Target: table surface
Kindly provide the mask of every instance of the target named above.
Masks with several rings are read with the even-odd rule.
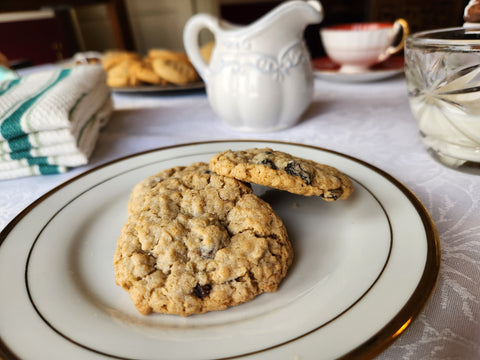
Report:
[[[211,110],[204,91],[180,93],[156,94],[113,94],[115,110],[109,123],[102,131],[89,165],[74,169],[65,174],[0,181],[0,229],[4,228],[15,216],[36,199],[63,182],[96,166],[121,157],[143,151],[172,145],[202,141],[241,139],[276,140],[311,145],[329,149],[361,159],[387,172],[409,188],[423,203],[433,219],[438,230],[442,251],[441,270],[436,288],[425,308],[416,319],[394,343],[379,355],[377,359],[471,359],[480,358],[480,176],[446,168],[434,160],[422,145],[416,122],[409,109],[405,78],[401,75],[376,82],[346,84],[316,79],[314,101],[300,123],[287,130],[261,134],[237,133],[224,126]]]

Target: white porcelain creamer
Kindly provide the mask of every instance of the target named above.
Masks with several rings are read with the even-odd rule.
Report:
[[[250,25],[242,27],[228,23],[208,14],[198,14],[189,19],[184,30],[184,47],[191,61],[206,84],[206,90],[210,104],[217,116],[233,129],[239,131],[259,132],[274,131],[290,127],[296,123],[311,103],[313,95],[313,75],[309,53],[303,39],[303,32],[307,25],[321,22],[323,18],[323,10],[319,2],[290,1],[283,3]],[[200,52],[198,36],[201,30],[206,28],[213,33],[215,44],[208,65],[203,59]]]

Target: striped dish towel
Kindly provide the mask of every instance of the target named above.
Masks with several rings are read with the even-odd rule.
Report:
[[[39,72],[16,79],[0,82],[0,179],[6,179],[34,175],[63,173],[70,168],[86,164],[94,148],[100,130],[107,122],[113,109],[110,93],[105,81],[105,73],[99,65],[81,65],[76,67]]]

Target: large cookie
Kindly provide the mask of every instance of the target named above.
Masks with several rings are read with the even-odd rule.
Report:
[[[133,207],[118,239],[114,260],[116,283],[129,292],[131,298],[138,311],[143,314],[154,312],[187,316],[193,314],[222,309],[249,301],[261,293],[276,291],[279,284],[285,276],[294,256],[284,224],[268,204],[252,193],[250,186],[235,179],[204,171],[195,171],[176,168],[169,177],[149,180],[137,188],[137,194],[130,199],[141,199],[141,209]]]
[[[165,169],[156,174],[150,176],[135,185],[131,193],[128,205],[128,213],[131,214],[141,210],[144,204],[144,198],[145,194],[160,182],[168,178],[177,177],[182,176],[187,173],[192,172],[200,174],[204,173],[206,174],[210,173],[209,166],[207,163],[201,162],[191,164],[188,166],[178,166]]]
[[[334,167],[317,163],[313,161],[296,157],[286,153],[266,148],[260,149],[255,148],[242,151],[234,151],[230,150],[219,153],[210,159],[210,170],[219,174],[235,178],[242,181],[258,184],[302,195],[317,195],[328,201],[347,198],[353,192],[353,185],[349,178]]]

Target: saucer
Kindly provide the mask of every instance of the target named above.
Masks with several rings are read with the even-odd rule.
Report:
[[[321,79],[338,82],[368,82],[380,80],[391,77],[404,72],[404,56],[394,56],[372,67],[364,72],[356,73],[343,73],[339,71],[340,67],[339,65],[335,63],[327,57],[323,57],[312,59],[312,64],[315,76]]]

